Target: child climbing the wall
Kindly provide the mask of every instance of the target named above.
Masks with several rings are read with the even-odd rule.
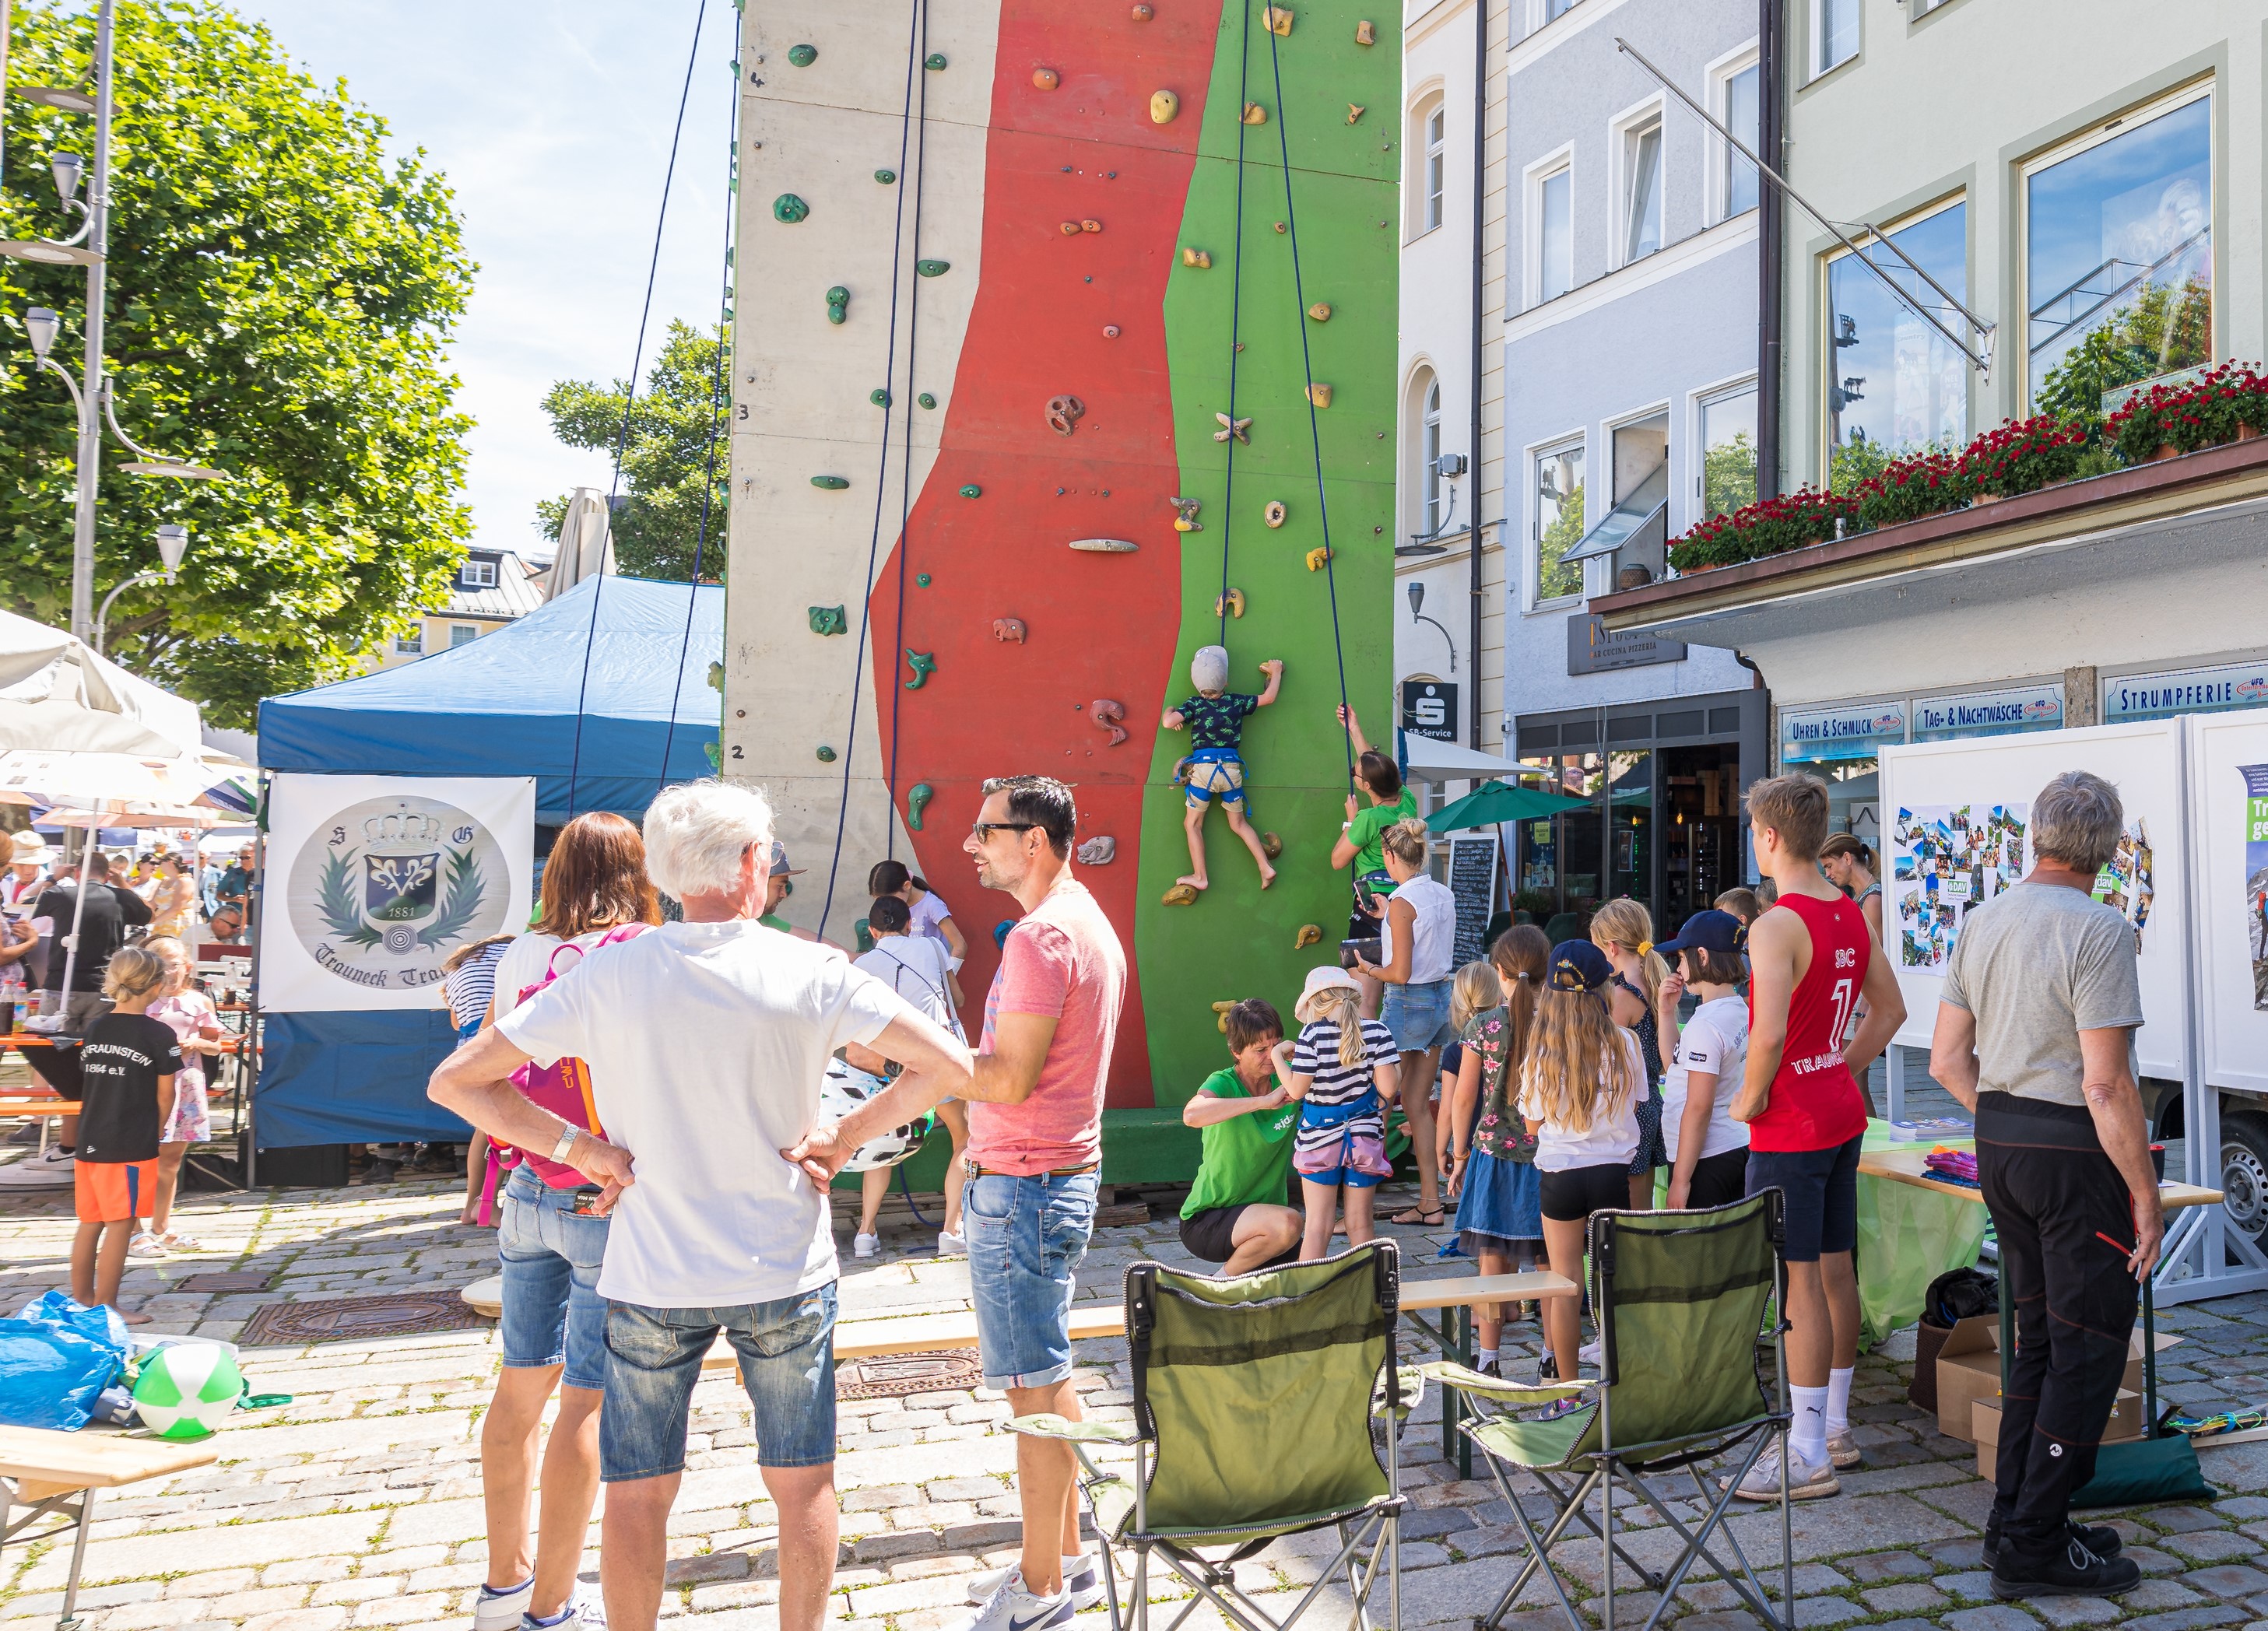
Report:
[[[1177,768],[1176,779],[1187,781],[1185,827],[1192,863],[1191,871],[1176,880],[1176,890],[1202,891],[1209,886],[1203,829],[1213,797],[1218,794],[1232,832],[1245,843],[1257,865],[1263,890],[1271,885],[1276,874],[1258,836],[1248,822],[1240,746],[1243,720],[1257,709],[1273,703],[1278,699],[1285,663],[1275,659],[1259,665],[1269,681],[1258,695],[1227,692],[1231,660],[1225,646],[1201,647],[1192,660],[1190,674],[1197,694],[1164,714],[1160,724],[1167,730],[1189,729],[1192,748]]]
[[[1344,1190],[1348,1241],[1358,1245],[1373,1238],[1375,1187],[1391,1171],[1384,1149],[1384,1111],[1397,1095],[1398,1058],[1394,1039],[1382,1022],[1360,1018],[1358,989],[1351,974],[1335,965],[1311,969],[1293,1015],[1303,1025],[1296,1040],[1279,1042],[1274,1050],[1277,1075],[1302,1108],[1292,1164],[1301,1179],[1306,1220],[1300,1261],[1320,1260],[1327,1255]]]

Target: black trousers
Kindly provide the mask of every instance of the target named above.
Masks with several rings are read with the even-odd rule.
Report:
[[[2093,1477],[2097,1451],[2123,1376],[2137,1310],[2139,1286],[2125,1265],[2134,1231],[2127,1184],[2101,1147],[2088,1110],[1986,1091],[1977,1099],[1977,1144],[1982,1191],[1997,1230],[2002,1274],[2014,1307],[2017,1347],[2007,1363],[1993,1518],[2004,1554],[2019,1561],[2044,1559],[2062,1547],[2072,1495]]]

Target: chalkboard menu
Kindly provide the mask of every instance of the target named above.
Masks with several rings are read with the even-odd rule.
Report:
[[[1495,881],[1498,835],[1493,830],[1459,833],[1450,837],[1448,884],[1456,902],[1455,965],[1460,966],[1485,956],[1484,933],[1495,909]]]

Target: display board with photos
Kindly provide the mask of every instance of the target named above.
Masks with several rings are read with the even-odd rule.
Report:
[[[2190,839],[2198,927],[2196,985],[2201,1075],[2207,1085],[2268,1095],[2268,709],[2189,716]]]

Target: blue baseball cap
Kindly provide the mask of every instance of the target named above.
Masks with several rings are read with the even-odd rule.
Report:
[[[1673,959],[1682,951],[1697,950],[1731,954],[1743,950],[1747,932],[1734,915],[1720,910],[1711,909],[1699,912],[1687,919],[1675,940],[1659,944],[1653,949],[1666,959]]]
[[[1552,948],[1548,965],[1547,983],[1554,989],[1571,992],[1594,990],[1607,984],[1613,978],[1614,967],[1603,951],[1587,939],[1564,941]]]

